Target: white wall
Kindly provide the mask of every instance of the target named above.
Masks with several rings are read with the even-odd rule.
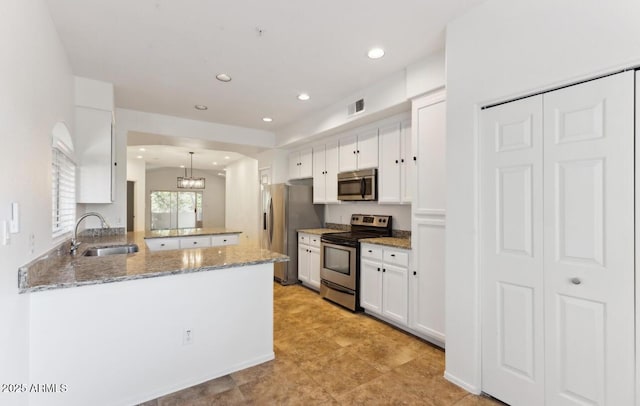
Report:
[[[121,282],[32,293],[32,378],[34,383],[67,384],[67,393],[36,393],[31,396],[31,405],[91,406],[134,405],[242,369],[273,359],[273,264],[255,265]],[[183,346],[184,329],[192,329],[193,342]],[[0,393],[0,404],[9,405],[3,399]]]
[[[3,191],[0,195],[0,221],[9,219],[11,201],[20,203],[20,233],[11,235],[11,243],[7,246],[0,246],[0,383],[29,383],[29,295],[19,295],[17,288],[17,268],[55,246],[51,237],[51,132],[57,121],[65,122],[73,135],[73,79],[66,55],[43,0],[0,1],[0,87],[2,94],[0,98],[0,140],[3,156],[0,162]],[[0,393],[0,404],[27,405],[27,394],[17,395]],[[30,245],[30,236],[34,237],[34,245]]]
[[[146,205],[146,165],[144,161],[140,160],[127,160],[127,181],[131,181],[135,182],[134,187],[134,231],[145,231],[146,211],[145,209]]]
[[[203,190],[203,227],[209,228],[214,227],[225,227],[225,178],[218,175],[218,171],[211,171],[196,169],[193,176],[201,176],[205,178],[205,189]],[[158,168],[146,170],[146,189],[144,193],[144,200],[146,216],[145,230],[150,230],[150,195],[151,191],[185,191],[177,188],[177,176],[184,176],[184,169],[178,168]]]
[[[259,170],[270,166],[271,170],[271,184],[286,183],[289,178],[288,156],[290,151],[281,149],[270,149],[258,154],[258,164]]]
[[[477,191],[478,130],[477,121],[479,107],[489,102],[510,98],[640,63],[640,3],[636,0],[620,0],[613,2],[594,0],[541,0],[534,2],[517,2],[506,0],[489,0],[448,25],[447,31],[447,184],[446,327],[447,334],[446,377],[476,393],[481,389],[479,278],[477,242],[478,220]]]
[[[325,207],[325,223],[350,224],[351,214],[367,214],[392,215],[392,228],[395,230],[411,231],[411,205],[381,204],[369,202],[358,202],[356,203],[328,204]]]
[[[251,158],[245,158],[227,166],[226,177],[226,206],[228,209],[225,215],[225,228],[242,231],[241,238],[241,242],[259,243],[259,223],[260,219],[259,214],[260,209],[259,182],[258,161]]]
[[[408,99],[413,98],[442,87],[445,85],[445,54],[443,49],[422,59],[413,63],[406,67],[406,96]]]

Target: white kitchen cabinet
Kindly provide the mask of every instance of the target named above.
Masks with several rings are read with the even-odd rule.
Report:
[[[339,159],[339,172],[353,171],[363,169],[374,168],[378,168],[378,128],[365,131],[361,133],[340,138],[338,141]]]
[[[313,203],[339,203],[337,196],[338,151],[338,144],[336,140],[322,145],[315,146],[313,149]]]
[[[299,233],[298,238],[298,278],[304,285],[316,290],[320,290],[320,236],[312,234]]]
[[[407,327],[408,317],[408,278],[409,252],[405,250],[387,247],[383,247],[367,244],[362,244],[361,251],[361,266],[360,305],[370,312],[403,327]]]
[[[145,242],[149,250],[154,251],[171,250],[175,250],[180,249],[180,238],[151,238],[149,239],[145,239]]]
[[[114,196],[114,177],[115,165],[113,121],[113,113],[109,111],[89,107],[77,106],[75,113],[76,151],[77,169],[77,203],[112,203]]]
[[[291,153],[289,156],[289,179],[297,179],[310,178],[313,176],[312,167],[312,161],[313,163],[312,154],[313,156],[312,148],[305,148],[305,149]]]
[[[367,310],[376,314],[382,314],[382,265],[380,261],[369,260],[362,256],[360,266],[360,306]]]
[[[411,131],[410,120],[405,120],[401,122],[397,122],[384,126],[379,129],[379,149],[378,184],[379,188],[378,193],[378,203],[411,203],[412,187],[413,189],[412,179],[414,167],[412,160]]]
[[[179,244],[181,249],[192,248],[207,247],[211,247],[211,236],[194,236],[192,237],[179,237],[180,242]]]
[[[441,346],[445,345],[445,311],[444,288],[445,270],[444,266],[445,248],[445,184],[446,176],[445,171],[446,107],[444,90],[412,101],[412,123],[411,127],[413,155],[410,162],[413,166],[412,195],[412,250],[414,254],[411,263],[409,300],[409,327],[418,335]]]
[[[220,235],[211,235],[211,246],[220,246],[235,245],[239,244],[239,234],[224,234]]]
[[[235,245],[239,243],[239,234],[224,234],[220,235],[207,235],[193,236],[162,238],[148,238],[144,240],[149,250],[153,251],[160,250],[173,250],[178,249],[201,248],[220,246]]]

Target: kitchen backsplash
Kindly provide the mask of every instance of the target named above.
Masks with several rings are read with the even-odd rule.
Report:
[[[325,223],[325,227],[331,229],[341,230],[344,231],[350,231],[351,226],[349,224],[329,223]],[[393,229],[392,232],[392,236],[398,238],[410,238],[411,236],[411,231]]]

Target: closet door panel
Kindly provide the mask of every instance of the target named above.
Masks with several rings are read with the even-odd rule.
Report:
[[[483,284],[482,321],[483,391],[509,404],[528,405],[544,405],[543,290],[542,212],[543,208],[542,183],[542,96],[536,96],[484,110],[481,116],[481,225]]]
[[[634,101],[633,72],[627,72],[544,94],[544,208],[545,330],[546,404],[573,405],[612,405],[633,404],[634,398],[634,206]]]

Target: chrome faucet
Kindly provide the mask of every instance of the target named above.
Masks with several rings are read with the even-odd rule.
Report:
[[[110,228],[109,224],[106,221],[102,215],[96,212],[88,212],[83,215],[77,220],[72,239],[71,242],[70,254],[74,254],[81,243],[77,239],[78,227],[82,220],[88,217],[93,216],[97,217],[101,220],[102,228]]]

